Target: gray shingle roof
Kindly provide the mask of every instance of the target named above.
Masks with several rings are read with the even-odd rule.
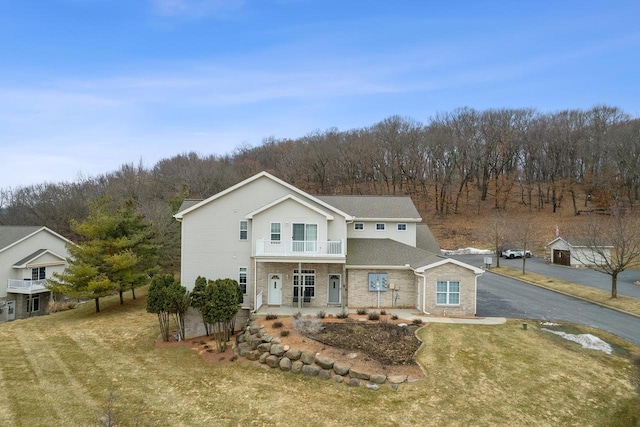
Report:
[[[47,252],[47,249],[40,249],[22,259],[18,261],[14,264],[14,267],[18,267],[24,265],[29,261],[37,257],[46,252]]]
[[[43,227],[39,226],[0,226],[0,250],[2,250],[16,242],[37,231]]]
[[[428,265],[439,261],[445,259],[445,257],[389,239],[348,239],[347,244],[347,249],[346,264],[352,266],[360,265],[367,266],[404,266],[408,264],[414,269]]]
[[[185,199],[182,203],[180,207],[177,212],[182,212],[182,211],[187,209],[204,200],[202,199]]]
[[[314,196],[319,199],[358,219],[364,219],[371,218],[379,219],[383,218],[396,219],[420,219],[420,215],[409,196],[326,196]]]
[[[441,249],[438,244],[435,238],[431,232],[427,224],[421,224],[416,224],[416,247],[431,252],[435,254],[441,254]]]

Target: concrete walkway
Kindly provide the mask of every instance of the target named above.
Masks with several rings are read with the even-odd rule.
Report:
[[[395,314],[401,319],[412,321],[415,319],[421,319],[425,322],[440,323],[474,324],[479,325],[497,325],[506,323],[506,318],[502,317],[485,317],[469,318],[439,317],[429,316],[421,313],[414,309],[398,309],[393,308],[384,310],[389,314]],[[330,314],[336,316],[342,312],[341,307],[307,307],[301,308],[289,306],[268,306],[264,305],[254,314],[258,316],[265,316],[268,314],[275,314],[281,316],[292,316],[299,312],[304,316],[316,316],[318,312],[323,311],[328,315]],[[357,314],[357,309],[349,309],[349,314]],[[381,311],[377,309],[368,309],[368,312]]]

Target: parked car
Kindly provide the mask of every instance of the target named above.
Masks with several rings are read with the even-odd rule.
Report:
[[[504,249],[501,254],[504,258],[508,258],[512,259],[517,258],[521,258],[525,256],[529,259],[532,255],[532,252],[528,250],[518,249]]]

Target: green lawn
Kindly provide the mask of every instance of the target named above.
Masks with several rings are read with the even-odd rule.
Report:
[[[614,355],[588,350],[539,329],[538,324],[530,324],[526,331],[515,321],[499,326],[482,326],[431,324],[420,330],[419,335],[426,343],[417,355],[428,373],[427,378],[394,391],[386,385],[378,392],[256,367],[250,362],[237,362],[220,365],[203,361],[196,351],[182,348],[158,349],[153,345],[158,333],[157,319],[144,311],[144,297],[120,307],[115,298],[103,301],[103,312],[95,314],[92,302],[72,311],[0,325],[0,426],[94,426],[99,416],[106,414],[109,395],[113,392],[113,412],[120,425],[257,425],[329,425],[352,426],[381,425],[482,425],[629,425],[631,417],[640,415],[635,393],[629,379],[632,369],[629,357],[640,352],[638,348],[602,332],[592,332],[616,346]]]

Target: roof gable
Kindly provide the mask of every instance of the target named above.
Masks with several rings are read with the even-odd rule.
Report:
[[[286,182],[264,171],[263,171],[208,198],[193,204],[189,203],[185,205],[185,202],[179,212],[174,215],[177,220],[181,220],[185,215],[226,195],[263,177],[271,180],[281,185],[294,193],[315,203],[316,203],[349,220],[353,219],[350,215],[316,197],[309,194]]]
[[[294,202],[304,206],[309,209],[314,211],[321,215],[326,217],[327,220],[333,220],[334,216],[316,207],[311,204],[304,201],[290,194],[289,194],[268,204],[257,209],[250,213],[245,217],[248,219],[253,219],[254,216],[269,209],[282,203],[288,200],[294,201]]]
[[[15,263],[12,268],[27,268],[27,265],[32,263],[38,259],[43,257],[48,254],[60,260],[59,264],[62,264],[66,262],[66,258],[48,249],[40,249]],[[48,264],[52,264],[49,261]]]
[[[73,243],[68,239],[44,226],[0,226],[0,253],[14,246],[40,232],[46,232],[51,234],[68,243]]]
[[[576,248],[581,248],[588,247],[595,242],[590,242],[585,239],[575,238],[577,237],[572,237],[571,239],[573,243],[569,242],[568,238],[558,237],[548,243],[549,246],[560,241],[565,242],[568,246]],[[606,248],[613,248],[613,246],[608,242],[603,241],[597,245],[597,247]]]

